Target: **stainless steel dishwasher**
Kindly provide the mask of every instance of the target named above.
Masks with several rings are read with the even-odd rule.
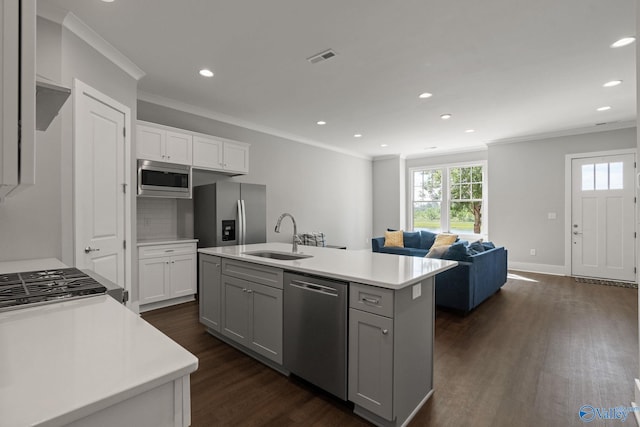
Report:
[[[347,400],[347,334],[348,284],[344,282],[311,276],[289,273],[284,274],[284,348],[283,357],[284,367],[294,374],[330,393],[344,400]]]

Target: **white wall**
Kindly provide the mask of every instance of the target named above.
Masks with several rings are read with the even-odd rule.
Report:
[[[406,229],[406,202],[405,179],[405,159],[398,156],[377,158],[373,162],[373,232],[374,236],[382,236],[388,228],[397,229]]]
[[[71,95],[46,132],[36,132],[36,185],[19,194],[0,207],[0,260],[10,260],[45,257],[52,257],[60,259],[69,265],[73,265],[73,158],[73,100]],[[72,33],[57,23],[38,17],[37,24],[37,72],[45,77],[69,87],[73,87],[73,79],[77,78],[129,107],[134,118],[136,114],[137,81]],[[137,268],[134,262],[131,273],[136,278]],[[136,298],[137,290],[134,286],[132,299]],[[133,169],[134,161],[129,166]]]
[[[280,214],[289,211],[296,219],[299,231],[323,231],[327,236],[327,244],[345,245],[350,249],[369,248],[372,225],[372,161],[300,143],[207,118],[143,101],[138,101],[138,119],[245,142],[250,143],[250,173],[244,176],[228,178],[219,174],[204,172],[197,173],[193,180],[197,184],[203,184],[221,179],[228,179],[240,182],[265,184],[267,188],[267,241],[291,242],[292,225],[288,222],[284,223],[280,234],[276,234],[273,229]],[[180,201],[178,208],[179,215],[191,219],[192,207],[188,202]],[[194,231],[184,224],[179,224],[179,231],[188,235]]]
[[[60,140],[61,124],[60,118],[55,118],[46,132],[36,131],[36,184],[20,193],[7,199],[0,207],[0,260],[14,260],[31,258],[50,257],[59,258],[61,254],[61,202],[60,198],[61,152]],[[61,73],[61,27],[46,20],[38,19],[37,56],[37,73],[55,81],[60,81]]]
[[[569,154],[595,152],[636,147],[636,128],[628,128],[616,130],[489,146],[488,156],[489,202],[489,239],[509,249],[509,266],[536,271],[562,273],[565,262],[564,252],[566,235],[564,223],[565,211],[565,156]],[[552,212],[556,214],[556,220],[549,220],[547,215]],[[536,256],[530,255],[530,249],[536,249]]]

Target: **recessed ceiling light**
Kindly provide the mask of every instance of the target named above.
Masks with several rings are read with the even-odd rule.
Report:
[[[353,134],[354,138],[361,138],[362,136],[362,134],[354,134],[354,136]]]
[[[199,72],[200,75],[206,77],[213,77],[214,75],[214,74],[211,70],[207,69],[201,69]]]
[[[425,99],[429,98],[433,96],[433,94],[426,92],[422,93],[419,96],[420,99]]]
[[[621,84],[622,82],[622,80],[614,80],[607,82],[602,86],[605,87],[613,87]]]
[[[323,121],[321,120],[316,122],[318,126],[319,125],[326,125],[326,121]]]
[[[384,147],[382,148],[387,147],[388,147],[388,144],[381,144],[380,147]]]
[[[611,109],[611,106],[604,106],[597,108],[596,111],[606,111]]]
[[[101,0],[104,2],[110,3],[114,1],[115,0]]]
[[[612,48],[617,48],[621,47],[626,46],[632,43],[636,40],[635,37],[625,37],[618,40],[611,45]]]
[[[473,133],[476,131],[473,129],[468,129],[464,131],[467,133]]]
[[[440,115],[441,119],[446,120],[450,119],[452,116],[452,114],[448,113],[447,113]]]

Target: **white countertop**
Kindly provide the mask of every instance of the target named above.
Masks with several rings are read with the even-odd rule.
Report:
[[[106,294],[80,299],[54,303],[4,312],[0,312],[0,426],[61,426],[195,371],[198,365],[198,359],[131,311]],[[0,263],[0,271],[11,272],[66,266],[45,260]]]
[[[157,239],[151,239],[139,240],[137,243],[137,247],[144,246],[163,244],[197,243],[199,239],[187,238],[159,238]]]
[[[298,252],[311,255],[313,257],[289,261],[247,255],[243,252],[260,251],[264,250],[291,253],[292,244],[278,243],[259,244],[203,248],[197,252],[282,268],[286,270],[306,273],[361,283],[392,289],[399,289],[418,282],[423,279],[454,267],[459,263],[455,261],[379,253],[368,250],[345,250],[322,247],[298,245]]]

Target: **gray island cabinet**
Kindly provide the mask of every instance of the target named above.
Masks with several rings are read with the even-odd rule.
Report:
[[[329,248],[303,247],[302,252],[310,257],[296,260],[282,260],[252,256],[246,252],[264,251],[291,252],[291,245],[279,243],[261,244],[199,249],[199,280],[200,320],[210,333],[284,374],[289,374],[283,363],[283,344],[287,339],[283,332],[283,272],[293,272],[349,282],[348,337],[348,400],[354,404],[354,413],[379,426],[399,426],[407,424],[433,393],[434,283],[435,274],[456,266],[457,262],[375,253],[368,251],[347,251]]]

